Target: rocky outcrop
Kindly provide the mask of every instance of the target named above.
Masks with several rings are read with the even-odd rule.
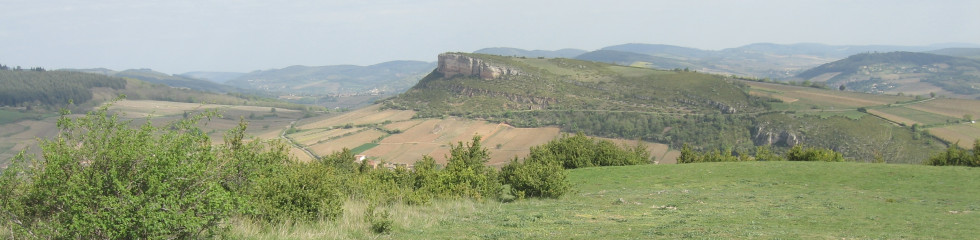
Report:
[[[756,145],[777,145],[791,147],[801,143],[801,138],[795,133],[786,130],[782,130],[770,129],[765,126],[757,126],[754,132],[753,136],[753,140]]]
[[[439,55],[438,62],[437,72],[442,73],[445,78],[450,78],[459,75],[469,77],[478,77],[482,79],[495,79],[503,76],[512,75],[516,76],[528,74],[519,69],[507,66],[496,64],[486,60],[478,58],[474,58],[463,54],[455,53],[444,53]]]

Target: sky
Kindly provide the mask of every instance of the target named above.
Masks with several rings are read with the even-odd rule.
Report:
[[[837,45],[925,45],[939,43],[963,43],[980,44],[980,1],[839,0],[819,1],[797,0],[687,1],[673,0],[620,1],[450,0],[313,1],[293,0],[0,0],[0,64],[11,66],[58,68],[108,68],[116,70],[147,68],[172,74],[194,71],[217,71],[246,72],[298,65],[315,66],[348,64],[369,65],[394,60],[436,61],[437,54],[444,52],[470,52],[489,47],[507,47],[548,50],[571,48],[590,50],[626,43],[667,44],[711,50],[737,47],[753,43],[819,43]]]

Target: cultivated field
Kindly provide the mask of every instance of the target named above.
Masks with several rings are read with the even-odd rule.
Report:
[[[919,124],[921,129],[926,129],[934,136],[951,143],[960,142],[961,146],[970,147],[975,139],[980,139],[980,133],[977,128],[962,124],[963,119],[967,116],[980,116],[980,101],[976,100],[940,98],[929,98],[917,100],[913,97],[892,95],[874,94],[818,89],[814,88],[755,82],[744,82],[751,86],[750,94],[780,99],[783,103],[774,104],[774,110],[795,111],[799,113],[816,115],[824,117],[836,115],[857,119],[865,115],[854,110],[862,107],[867,109],[867,113],[910,127],[914,124]]]
[[[395,110],[383,110],[379,111],[380,105],[371,106],[356,110],[340,115],[317,119],[303,120],[302,124],[298,124],[297,128],[302,129],[328,128],[332,127],[345,125],[349,123],[354,125],[358,125],[372,123],[381,123],[385,121],[400,121],[409,120],[415,114],[413,111]]]
[[[962,147],[966,149],[972,149],[974,141],[977,140],[980,135],[980,125],[976,124],[964,123],[962,124],[957,124],[943,127],[927,129],[930,133],[950,143],[958,143]]]
[[[474,136],[480,136],[484,147],[488,149],[491,155],[488,165],[501,166],[509,162],[515,157],[524,158],[529,152],[530,147],[543,144],[560,136],[560,130],[555,127],[533,128],[518,128],[505,124],[451,117],[443,119],[411,119],[414,111],[378,110],[378,105],[339,115],[314,119],[304,119],[296,127],[300,131],[287,136],[321,156],[346,148],[351,149],[370,143],[376,143],[376,146],[367,145],[362,153],[370,158],[392,163],[413,164],[425,155],[432,156],[439,164],[445,164],[452,144],[471,142]],[[675,155],[668,154],[667,145],[643,142],[660,163],[674,163]],[[637,143],[633,141],[611,139],[618,143],[632,146]],[[349,123],[357,127],[346,129],[341,127]],[[393,135],[381,131],[395,131]]]

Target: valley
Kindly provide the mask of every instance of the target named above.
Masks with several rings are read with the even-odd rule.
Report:
[[[910,92],[873,94],[809,84],[692,71],[679,68],[659,70],[641,63],[628,66],[563,58],[514,57],[467,53],[440,54],[434,70],[403,92],[362,99],[355,108],[326,108],[305,103],[314,95],[291,94],[289,103],[266,94],[216,93],[151,83],[137,79],[90,75],[84,77],[124,83],[116,87],[88,86],[92,98],[78,104],[44,105],[28,99],[0,109],[0,162],[5,168],[17,153],[40,154],[38,140],[59,137],[57,108],[71,109],[70,118],[80,118],[85,111],[103,106],[133,128],[150,120],[157,129],[180,129],[180,121],[208,115],[183,133],[202,133],[219,163],[212,171],[232,173],[215,179],[243,198],[258,199],[248,204],[264,207],[254,211],[275,211],[276,202],[266,199],[334,198],[331,203],[303,206],[336,213],[293,224],[265,220],[270,215],[240,215],[226,218],[229,236],[244,238],[384,238],[413,239],[450,238],[463,231],[477,238],[530,238],[559,239],[595,236],[614,238],[921,238],[925,237],[958,238],[975,234],[970,229],[934,230],[974,220],[976,209],[970,199],[974,168],[921,166],[953,148],[972,149],[980,131],[972,116],[980,116],[980,101],[956,95]],[[802,147],[838,154],[843,163],[775,161],[763,156],[789,156]],[[676,164],[691,150],[722,159],[753,162]],[[559,179],[566,187],[555,195],[525,195],[527,191],[562,187],[548,185]],[[251,188],[234,188],[241,178],[256,178]],[[588,154],[598,157],[585,164],[568,160]],[[843,73],[821,74],[822,82],[831,82]],[[307,81],[293,87],[300,89],[323,85]],[[249,126],[239,135],[234,134],[241,121]],[[605,148],[588,149],[581,138]],[[478,139],[481,149],[466,149]],[[278,161],[251,166],[249,161]],[[296,183],[311,189],[277,185]],[[272,212],[291,219],[294,213]],[[264,194],[297,194],[284,198]],[[943,185],[943,181],[962,182],[958,185]],[[598,156],[613,157],[600,162]]]

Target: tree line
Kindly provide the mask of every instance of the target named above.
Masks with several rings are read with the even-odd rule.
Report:
[[[89,88],[104,87],[116,89],[124,89],[127,83],[124,79],[95,74],[61,71],[30,71],[0,70],[0,106],[25,106],[38,105],[63,106],[72,101],[79,103],[89,101],[94,96]]]

